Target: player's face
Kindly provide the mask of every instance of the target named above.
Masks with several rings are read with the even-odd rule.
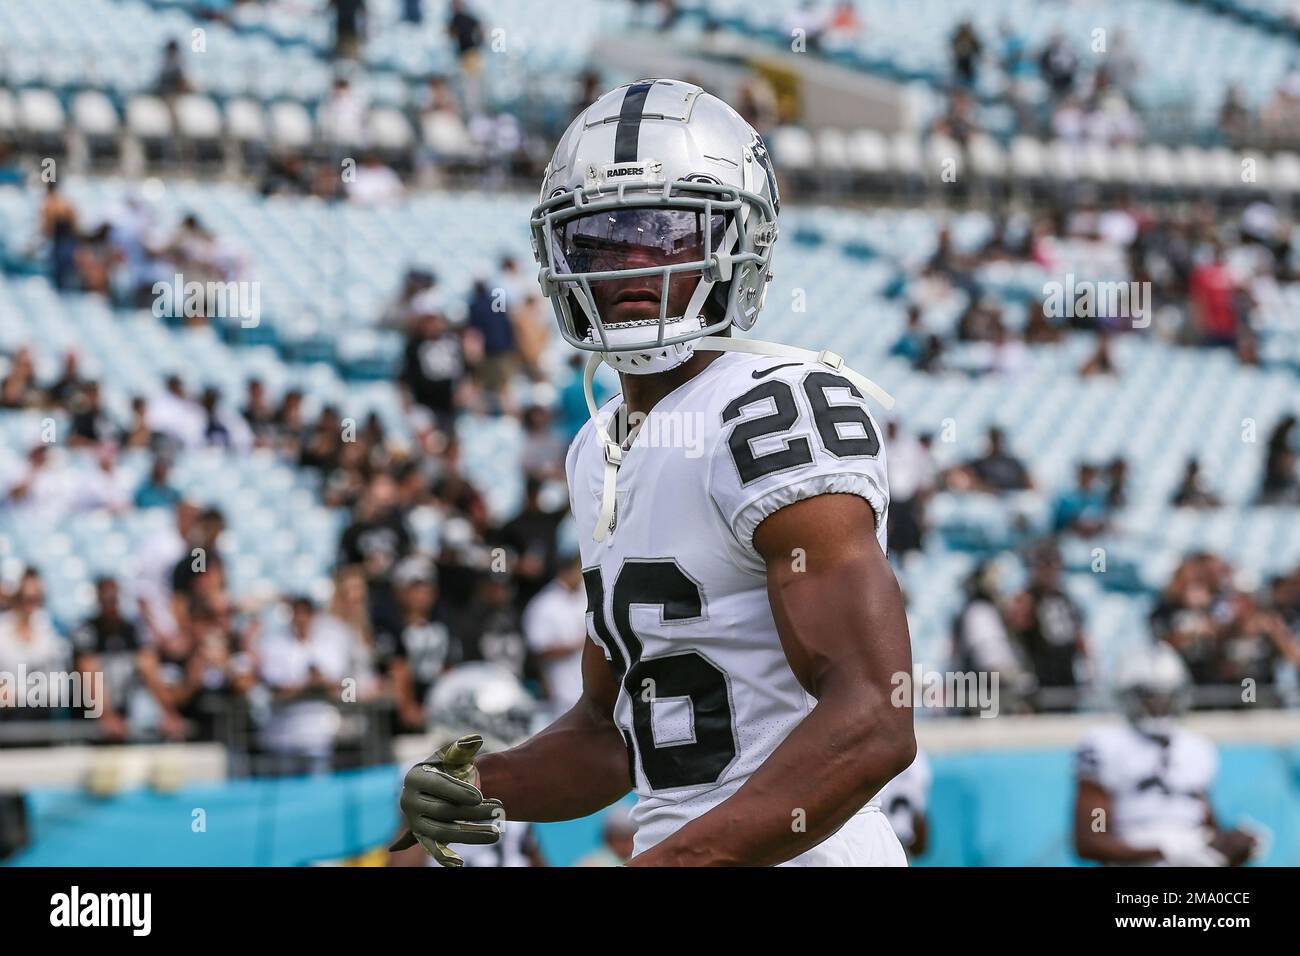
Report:
[[[707,217],[695,210],[634,208],[609,210],[567,220],[557,229],[555,255],[558,268],[578,272],[619,271],[699,262],[720,247],[726,230],[726,218],[720,214]],[[635,322],[658,321],[665,287],[661,274],[590,281],[592,297],[603,321],[608,325]],[[667,318],[683,316],[702,276],[700,269],[674,273],[668,283]],[[710,236],[706,244],[706,229]]]

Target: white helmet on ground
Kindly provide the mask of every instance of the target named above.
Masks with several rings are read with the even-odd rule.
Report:
[[[776,180],[763,138],[729,105],[695,85],[676,80],[650,79],[622,86],[601,96],[575,119],[561,139],[544,176],[539,203],[531,217],[534,254],[541,267],[539,282],[554,306],[564,339],[579,349],[598,353],[619,373],[648,374],[669,370],[690,358],[696,339],[725,332],[732,325],[746,331],[753,326],[765,300],[779,204]]]
[[[504,749],[528,737],[536,728],[539,712],[538,704],[508,669],[501,664],[477,661],[458,665],[437,679],[429,692],[426,702],[426,713],[432,735],[457,737],[472,732],[484,736],[486,748],[490,750]]]
[[[1119,666],[1116,676],[1116,688],[1127,716],[1137,729],[1150,735],[1167,736],[1172,729],[1175,720],[1188,706],[1190,694],[1190,676],[1187,668],[1179,653],[1166,643],[1158,643],[1128,656]]]

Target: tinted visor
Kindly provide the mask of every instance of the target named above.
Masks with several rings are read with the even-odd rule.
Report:
[[[706,251],[710,256],[720,249],[727,229],[727,216],[721,212],[706,216],[703,210],[641,207],[611,209],[572,218],[557,225],[552,232],[552,252],[555,267],[559,273],[591,273],[698,263],[703,267]]]

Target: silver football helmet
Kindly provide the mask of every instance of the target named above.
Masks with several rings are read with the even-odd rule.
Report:
[[[457,737],[470,732],[483,735],[487,750],[504,749],[528,737],[535,729],[540,716],[539,707],[534,699],[507,668],[497,663],[477,661],[460,664],[438,678],[427,695],[425,710],[431,734],[436,737]]]
[[[539,283],[553,304],[563,337],[576,348],[597,353],[618,372],[636,374],[658,373],[688,360],[698,339],[736,327],[746,331],[754,325],[765,299],[780,202],[775,175],[763,138],[730,106],[697,86],[677,80],[647,78],[603,94],[574,120],[559,142],[545,173],[539,201],[531,216],[532,248],[540,267]]]
[[[1138,730],[1149,735],[1166,736],[1171,732],[1177,719],[1187,708],[1190,695],[1190,674],[1179,653],[1167,644],[1158,643],[1132,654],[1121,663],[1116,672],[1116,689],[1128,718]]]

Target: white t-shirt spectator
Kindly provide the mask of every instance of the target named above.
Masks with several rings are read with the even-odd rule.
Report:
[[[921,492],[931,490],[935,483],[936,470],[931,454],[921,442],[900,431],[890,443],[887,463],[889,487],[894,501],[908,501]]]
[[[352,660],[351,634],[336,618],[323,614],[315,616],[305,640],[301,640],[286,630],[268,636],[261,646],[261,677],[272,690],[300,687],[308,683],[313,668],[331,682],[340,682],[349,675],[349,666]],[[294,700],[276,706],[265,730],[266,745],[274,752],[319,756],[329,754],[339,727],[339,715],[333,704],[324,700]]]
[[[375,165],[362,165],[356,168],[353,180],[348,186],[347,193],[350,200],[359,205],[369,206],[390,204],[402,198],[404,189],[400,178],[394,170],[382,164]]]
[[[558,711],[566,710],[578,701],[582,690],[582,650],[586,637],[586,596],[581,586],[571,590],[558,578],[547,585],[528,603],[523,616],[523,628],[529,648],[538,654],[573,646],[573,651],[564,655],[542,659],[541,666],[544,681],[550,698]]]
[[[43,611],[36,611],[32,617],[32,634],[30,639],[20,639],[17,626],[18,620],[15,613],[0,614],[0,673],[16,674],[21,668],[28,673],[39,672],[65,672],[71,664],[71,645],[54,628],[49,615]]]

